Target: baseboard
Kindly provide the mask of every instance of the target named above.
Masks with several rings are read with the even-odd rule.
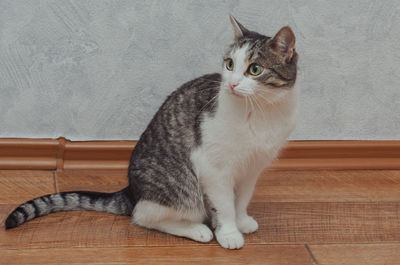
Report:
[[[96,141],[78,142],[66,140],[63,136],[57,139],[0,139],[0,169],[24,169],[70,171],[78,170],[91,171],[99,170],[104,171],[117,171],[126,172],[131,153],[136,143],[135,141]],[[271,165],[270,170],[326,170],[379,169],[400,169],[400,141],[289,141],[277,160]]]
[[[288,143],[286,147],[282,152],[278,160],[275,161],[271,168],[277,170],[353,170],[368,169],[372,170],[385,169],[400,169],[400,141],[293,141]]]

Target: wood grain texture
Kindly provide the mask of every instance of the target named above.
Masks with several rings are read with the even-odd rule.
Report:
[[[259,223],[260,227],[257,233],[248,236],[248,241],[252,243],[343,243],[349,242],[360,243],[400,242],[400,202],[373,202],[369,203],[335,202],[290,202],[278,203],[254,203],[250,205],[249,213],[254,216]]]
[[[339,245],[311,245],[310,248],[319,265],[400,265],[400,244],[341,244]]]
[[[313,264],[308,254],[303,246],[283,245],[261,245],[256,246],[247,246],[240,250],[233,251],[223,249],[217,246],[183,247],[166,248],[162,247],[151,248],[135,247],[111,248],[52,248],[50,252],[49,249],[25,249],[21,250],[9,249],[0,250],[1,264],[105,264],[141,264],[145,265],[154,264],[185,264],[208,264],[245,265],[249,264],[276,265],[311,265]]]
[[[53,172],[49,171],[41,171],[19,170],[10,170],[8,171],[0,171],[0,204],[19,204],[29,200],[36,197],[55,192],[54,183],[54,177]],[[4,212],[1,213],[4,215]]]
[[[245,236],[246,245],[259,244],[272,244],[276,243],[287,244],[322,243],[369,243],[400,242],[400,202],[370,203],[300,203],[290,202],[286,203],[252,203],[248,212],[259,222],[259,229],[256,233]],[[187,245],[191,246],[200,244],[190,240],[176,237],[149,230],[130,224],[130,218],[103,213],[91,212],[62,212],[35,219],[15,229],[7,231],[0,229],[0,246],[12,248],[48,247],[50,241],[52,247],[83,247],[149,246],[163,246],[167,247]],[[0,220],[3,220],[12,207],[3,209]],[[212,241],[210,245],[216,245],[216,241]]]
[[[76,171],[67,171],[63,172],[56,172],[57,187],[59,192],[65,191],[80,190],[86,190],[102,192],[112,192],[120,190],[128,185],[128,180],[127,173],[122,173],[110,171],[102,172],[94,172],[90,171],[86,172]]]
[[[261,177],[249,210],[259,223],[260,227],[256,233],[245,236],[245,247],[238,251],[230,251],[220,248],[215,240],[207,244],[203,244],[131,225],[129,217],[93,212],[62,212],[35,219],[15,229],[4,231],[4,220],[17,204],[35,197],[55,191],[54,179],[56,179],[59,191],[82,189],[108,192],[118,190],[127,184],[126,173],[69,171],[60,172],[38,171],[7,171],[0,171],[0,264],[80,264],[84,263],[105,264],[125,264],[129,263],[144,264],[214,264],[311,264],[328,265],[344,264],[348,265],[363,264],[397,264],[400,240],[400,204],[399,195],[400,171],[266,171]],[[303,245],[309,244],[309,253]],[[316,263],[311,262],[314,256]]]
[[[256,202],[355,202],[392,201],[398,201],[400,198],[400,171],[392,170],[370,170],[324,171],[273,171],[267,170],[260,176],[252,201]]]

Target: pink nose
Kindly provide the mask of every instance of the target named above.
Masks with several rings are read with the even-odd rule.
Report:
[[[235,89],[234,88],[239,85],[239,83],[231,83],[229,84],[231,89]]]

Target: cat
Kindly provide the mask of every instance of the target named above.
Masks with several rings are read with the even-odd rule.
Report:
[[[207,74],[184,84],[170,94],[152,119],[140,138],[132,154],[128,170],[129,186],[115,193],[103,193],[87,191],[73,191],[47,195],[27,202],[16,208],[8,217],[5,223],[6,229],[16,227],[31,219],[54,212],[73,210],[93,210],[131,216],[133,224],[201,242],[210,242],[214,236],[221,246],[228,249],[238,249],[244,246],[243,233],[254,233],[258,228],[257,220],[247,214],[247,207],[252,196],[257,179],[260,174],[278,154],[295,125],[295,118],[298,89],[295,84],[296,79],[298,55],[295,50],[295,35],[288,26],[282,27],[274,37],[268,37],[247,29],[232,16],[229,17],[234,31],[234,39],[223,58],[222,73]]]

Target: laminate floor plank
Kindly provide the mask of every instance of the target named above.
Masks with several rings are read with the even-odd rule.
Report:
[[[339,245],[310,245],[309,247],[319,265],[400,265],[400,244],[341,244]]]
[[[55,192],[54,176],[52,171],[19,170],[0,170],[0,204],[19,204],[37,197],[47,194]]]
[[[400,202],[362,203],[311,203],[277,202],[275,203],[252,203],[249,212],[259,223],[259,229],[255,234],[245,235],[246,244],[277,244],[332,243],[365,243],[400,242]],[[0,229],[0,247],[24,248],[35,247],[48,247],[50,242],[52,247],[96,247],[105,246],[109,247],[126,246],[164,246],[203,245],[193,241],[142,228],[130,223],[130,218],[125,216],[116,216],[111,214],[85,211],[55,213],[32,220],[15,229],[7,230]],[[4,226],[4,219],[14,206],[0,208],[0,219]],[[213,240],[210,244],[217,244]]]
[[[270,171],[266,170],[260,177],[252,200],[254,202],[361,202],[384,201],[400,201],[400,170],[362,170],[340,171]]]
[[[43,249],[0,249],[1,264],[6,264],[10,265],[15,264],[71,264],[141,264],[146,265],[151,264],[180,265],[194,264],[205,265],[213,264],[240,265],[256,264],[269,265],[314,265],[304,246],[296,245],[252,245],[247,246],[240,250],[227,250],[217,246],[177,247],[170,248],[164,247],[132,247],[110,248],[61,248]]]
[[[80,190],[86,190],[102,192],[112,192],[120,190],[128,185],[128,179],[126,173],[120,172],[84,172],[75,171],[71,172],[55,172],[56,176],[57,186],[59,192],[65,191]]]
[[[400,170],[390,170],[381,171],[371,170],[349,171],[265,171],[261,176],[252,201],[249,207],[249,214],[254,216],[259,223],[259,231],[250,235],[245,235],[245,247],[238,251],[224,250],[214,241],[204,244],[131,225],[129,217],[96,212],[80,211],[54,213],[31,221],[15,229],[4,230],[4,221],[7,216],[18,204],[39,196],[57,191],[78,190],[89,190],[107,192],[119,190],[127,185],[126,172],[64,172],[17,170],[0,170],[0,264],[48,264],[52,263],[65,264],[91,263],[98,264],[124,264],[128,263],[151,264],[157,262],[163,264],[211,264],[216,261],[220,264],[313,264],[309,253],[303,245],[307,244],[318,265],[357,264],[399,264],[400,242]]]

